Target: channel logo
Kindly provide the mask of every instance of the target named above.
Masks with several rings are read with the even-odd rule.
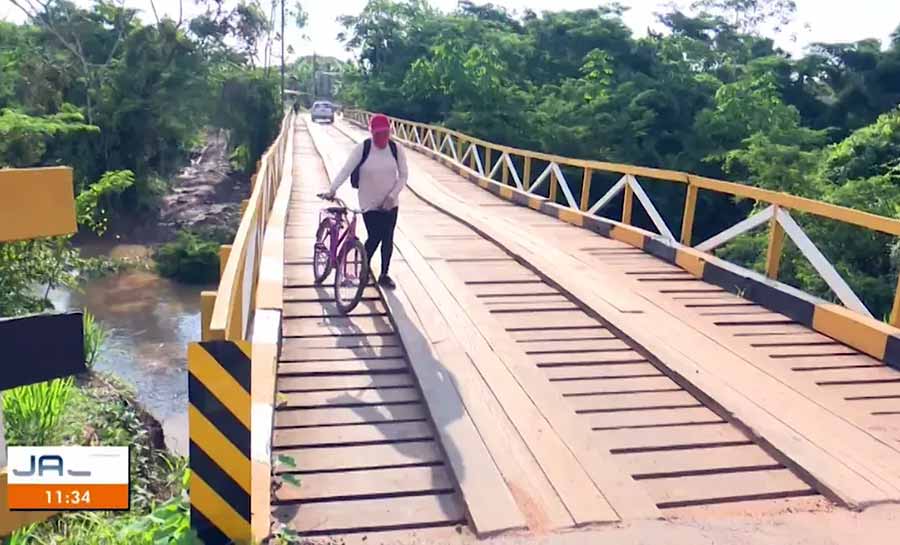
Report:
[[[22,510],[128,510],[130,506],[130,467],[129,447],[97,447],[68,446],[64,447],[8,447],[8,506],[11,511]]]

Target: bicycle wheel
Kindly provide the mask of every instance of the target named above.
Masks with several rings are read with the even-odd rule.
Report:
[[[357,306],[362,297],[369,279],[369,265],[366,250],[362,242],[356,239],[344,246],[337,260],[335,279],[335,297],[337,306],[341,313],[348,314]]]
[[[328,276],[332,270],[331,247],[331,238],[332,232],[330,219],[324,219],[318,228],[314,245],[313,265],[314,279],[316,284],[322,283]]]

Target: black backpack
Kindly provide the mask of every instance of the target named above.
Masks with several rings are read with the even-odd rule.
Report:
[[[366,139],[363,144],[363,151],[361,159],[351,174],[350,180],[353,188],[358,189],[359,185],[359,170],[363,164],[367,159],[371,149],[372,141],[371,139]],[[397,145],[393,140],[389,140],[389,146],[392,154],[396,162],[398,156]]]

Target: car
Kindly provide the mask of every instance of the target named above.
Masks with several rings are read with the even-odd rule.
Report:
[[[335,110],[334,106],[332,103],[324,101],[317,101],[312,105],[311,112],[311,117],[313,121],[323,120],[332,123],[334,122]]]

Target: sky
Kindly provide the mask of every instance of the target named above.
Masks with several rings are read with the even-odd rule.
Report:
[[[808,44],[818,42],[850,42],[868,38],[877,38],[884,43],[900,23],[900,0],[795,0],[797,5],[796,21],[775,38],[777,45],[796,55],[801,55]],[[340,15],[359,13],[367,0],[301,0],[310,16],[306,32],[308,39],[301,38],[299,31],[288,31],[288,42],[300,55],[315,53],[347,59],[351,56],[335,36],[343,29],[336,19]],[[619,0],[622,4],[630,8],[623,19],[637,35],[645,35],[648,27],[659,28],[654,13],[663,10],[669,4],[688,5],[690,0]],[[521,12],[527,8],[536,11],[593,8],[600,4],[601,0],[492,0],[493,4]],[[180,0],[155,0],[158,12],[178,18]],[[7,0],[0,0],[0,19],[22,21],[22,14]],[[153,20],[149,0],[126,0],[126,5],[142,9],[144,20]],[[457,6],[457,0],[430,0],[433,5],[448,12]],[[194,0],[182,0],[186,19],[200,11]],[[81,4],[90,4],[92,0],[75,0]]]

